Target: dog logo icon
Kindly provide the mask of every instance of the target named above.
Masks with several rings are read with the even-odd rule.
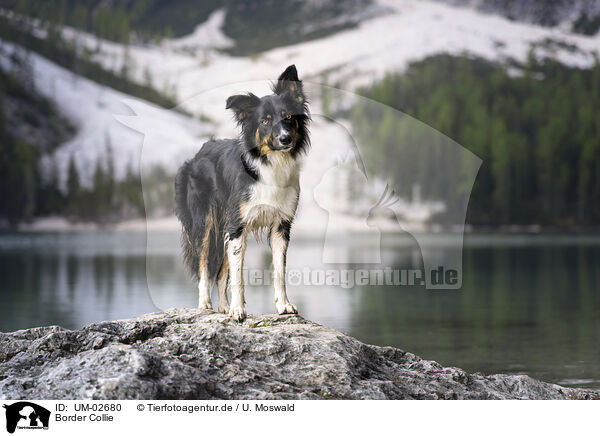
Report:
[[[43,407],[31,402],[22,401],[8,405],[4,405],[6,417],[6,428],[9,433],[14,433],[17,428],[22,429],[48,429],[51,412]]]

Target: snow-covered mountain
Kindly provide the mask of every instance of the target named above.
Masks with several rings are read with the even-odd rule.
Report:
[[[110,70],[121,71],[126,62],[132,78],[140,83],[151,83],[156,88],[174,93],[182,108],[203,119],[203,123],[181,114],[152,106],[78,76],[39,56],[32,55],[36,85],[40,92],[56,101],[61,110],[79,125],[79,133],[56,153],[63,170],[70,155],[75,154],[83,175],[91,169],[96,157],[106,153],[107,141],[111,144],[119,172],[140,153],[141,136],[116,122],[114,116],[132,114],[123,100],[137,112],[145,111],[147,127],[155,133],[146,144],[144,159],[172,167],[164,153],[164,144],[169,143],[169,156],[189,156],[208,135],[225,136],[234,133],[230,115],[224,108],[225,99],[233,92],[254,91],[258,93],[267,91],[266,80],[273,80],[289,64],[296,64],[302,78],[308,83],[332,85],[350,91],[380,78],[386,73],[403,70],[409,63],[440,53],[472,55],[499,62],[524,62],[533,46],[538,56],[552,56],[564,64],[585,68],[591,66],[600,49],[600,35],[590,36],[574,33],[568,29],[514,21],[504,17],[433,1],[409,0],[378,0],[378,6],[387,12],[362,21],[355,26],[318,39],[269,50],[254,56],[235,56],[222,51],[233,43],[223,30],[226,14],[218,9],[189,35],[155,44],[123,46],[71,28],[63,29],[64,37],[89,50],[91,58]],[[312,95],[313,107],[320,106],[319,95]],[[256,81],[256,89],[247,89],[248,81]],[[6,50],[14,49],[11,44],[4,43]],[[2,63],[9,62],[5,53]],[[128,122],[136,123],[133,116]]]
[[[75,159],[84,185],[89,185],[97,159],[106,156],[109,146],[114,157],[115,174],[118,179],[123,178],[128,165],[137,171],[143,143],[147,165],[162,165],[172,170],[178,159],[172,150],[165,154],[165,144],[171,144],[174,150],[183,153],[196,150],[200,143],[200,138],[207,135],[209,127],[190,117],[171,110],[163,109],[149,103],[114,90],[77,75],[31,52],[28,57],[32,71],[33,85],[38,93],[55,102],[62,115],[72,122],[78,131],[74,136],[56,150],[54,155],[63,185],[66,180],[67,164],[72,155]],[[143,128],[151,133],[144,142],[139,132],[125,126],[116,119],[117,115],[130,116],[135,112],[148,124]],[[0,53],[0,66],[10,72],[13,68],[12,52],[22,49],[13,44],[2,41]]]
[[[476,55],[489,60],[524,62],[532,46],[536,46],[536,54],[552,56],[564,64],[586,68],[594,63],[594,53],[600,52],[600,36],[586,36],[561,29],[520,22],[466,8],[455,7],[437,2],[414,0],[380,0],[380,5],[389,11],[385,14],[363,22],[356,27],[316,40],[270,50],[251,57],[230,56],[219,49],[227,45],[228,39],[222,31],[224,16],[223,12],[216,12],[192,34],[180,39],[168,40],[158,45],[132,46],[126,52],[120,44],[102,41],[98,50],[97,38],[71,29],[66,34],[94,50],[93,59],[102,63],[106,68],[119,71],[127,59],[131,64],[133,77],[142,83],[149,75],[157,88],[174,90],[185,108],[195,113],[219,118],[223,110],[223,100],[215,101],[213,106],[196,107],[185,101],[199,93],[241,81],[273,79],[287,65],[295,63],[305,80],[331,84],[347,90],[353,90],[383,76],[387,72],[402,70],[409,63],[439,53]],[[214,45],[207,45],[209,34]]]

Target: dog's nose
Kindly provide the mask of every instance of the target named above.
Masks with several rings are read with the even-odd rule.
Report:
[[[288,145],[291,143],[292,139],[291,135],[287,134],[281,134],[283,135],[279,135],[278,138],[279,142],[283,145]]]

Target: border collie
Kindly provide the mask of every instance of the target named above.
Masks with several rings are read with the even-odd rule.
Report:
[[[300,192],[299,183],[300,159],[310,146],[308,127],[310,120],[307,100],[295,66],[291,64],[272,86],[272,94],[260,98],[251,93],[228,97],[225,109],[231,109],[241,130],[240,139],[209,140],[194,157],[183,164],[175,177],[175,212],[182,225],[182,241],[185,263],[198,283],[200,308],[213,309],[210,294],[212,285],[217,282],[220,312],[227,313],[237,322],[246,318],[243,277],[243,261],[248,233],[260,234],[265,229],[272,250],[274,274],[275,304],[279,314],[297,314],[297,308],[290,303],[286,294],[285,281],[286,253]],[[228,287],[232,293],[230,305],[227,298]]]

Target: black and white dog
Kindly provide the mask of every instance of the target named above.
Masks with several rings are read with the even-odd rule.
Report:
[[[297,314],[297,308],[290,303],[286,294],[285,281],[286,254],[292,225],[299,199],[299,185],[300,159],[310,146],[308,127],[310,119],[307,102],[295,65],[290,65],[272,86],[273,94],[260,98],[251,93],[231,96],[227,99],[226,108],[232,110],[241,129],[241,137],[237,139],[212,140],[204,143],[200,151],[180,168],[175,179],[175,211],[183,227],[182,241],[185,261],[192,274],[199,282],[199,308],[212,309],[210,293],[212,285],[217,282],[219,297],[219,311],[230,314],[234,320],[241,321],[246,317],[243,278],[243,261],[248,233],[266,231],[272,250],[274,272],[275,304],[279,314]],[[228,286],[232,294],[230,306],[227,295]]]

